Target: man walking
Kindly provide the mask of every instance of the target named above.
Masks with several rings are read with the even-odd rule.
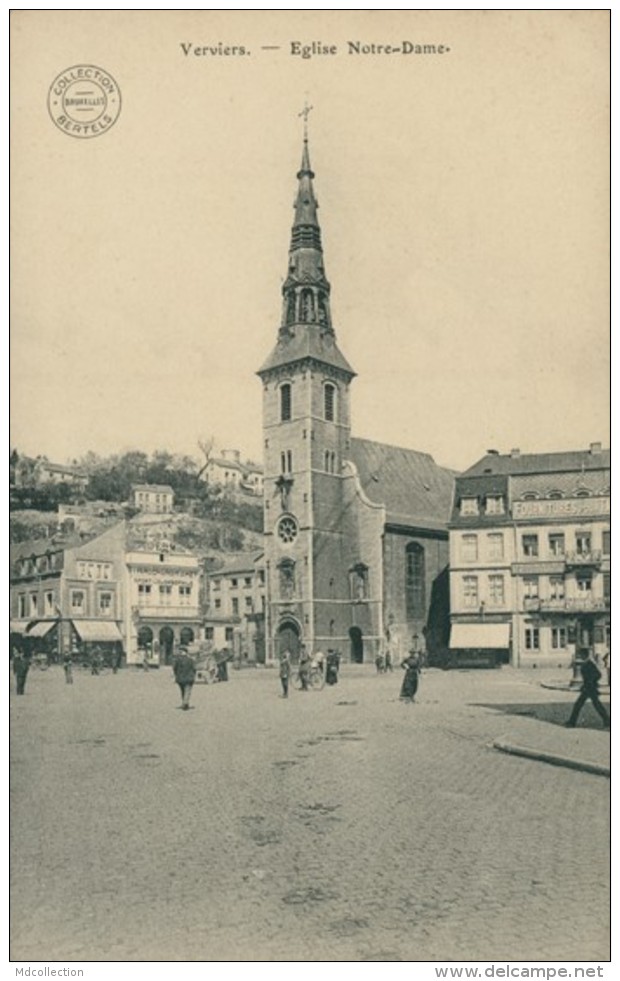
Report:
[[[282,698],[288,698],[289,681],[291,670],[291,662],[289,650],[285,650],[280,654],[279,675],[282,687]]]
[[[30,659],[23,651],[15,650],[13,657],[13,670],[16,682],[16,695],[24,695],[25,691],[25,686],[28,673],[30,666]]]
[[[180,647],[177,657],[175,658],[173,668],[174,678],[180,689],[182,700],[181,708],[188,711],[191,693],[195,678],[196,672],[196,667],[193,660],[189,655],[186,647]]]
[[[601,673],[596,663],[593,652],[590,651],[587,658],[581,665],[582,685],[580,693],[571,713],[569,720],[565,724],[566,728],[575,728],[580,712],[589,698],[602,720],[605,728],[610,727],[610,718],[605,708],[599,700],[598,685],[601,677]]]

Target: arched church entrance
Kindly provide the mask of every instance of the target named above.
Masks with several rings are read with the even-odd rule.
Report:
[[[290,653],[293,660],[297,660],[299,656],[300,646],[300,632],[298,624],[292,620],[285,620],[278,626],[277,641],[277,653],[281,654],[286,651]]]
[[[174,634],[171,627],[166,626],[161,629],[159,634],[160,656],[164,664],[169,665],[172,663],[174,644]]]
[[[351,645],[351,662],[356,663],[363,663],[364,656],[363,651],[363,637],[361,629],[358,627],[350,627],[349,634]]]

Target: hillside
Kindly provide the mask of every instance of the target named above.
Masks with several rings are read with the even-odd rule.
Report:
[[[130,547],[142,548],[157,547],[164,541],[180,550],[188,551],[202,558],[209,558],[216,564],[231,552],[255,552],[262,547],[262,502],[258,498],[255,504],[244,503],[239,509],[232,500],[225,505],[226,514],[205,517],[183,513],[174,513],[169,515],[137,514],[128,519],[128,543]],[[124,509],[112,506],[107,502],[96,501],[62,508],[60,514],[34,510],[13,511],[10,516],[10,540],[12,544],[32,539],[52,538],[60,532],[73,530],[90,537],[99,534],[124,517]]]

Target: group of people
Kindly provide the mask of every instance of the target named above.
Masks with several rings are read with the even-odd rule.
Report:
[[[312,656],[304,646],[300,651],[297,668],[301,690],[308,691],[312,671],[317,671],[324,679],[326,684],[333,685],[338,682],[338,678],[341,656],[339,651],[330,649],[326,654],[320,650]],[[279,654],[279,675],[282,688],[282,698],[288,697],[290,679],[293,669],[291,652],[287,648]]]

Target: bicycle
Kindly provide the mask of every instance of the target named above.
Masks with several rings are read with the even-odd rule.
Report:
[[[325,678],[323,673],[318,666],[311,666],[308,671],[307,678],[307,690],[321,690],[325,684]],[[298,668],[291,673],[291,683],[296,690],[303,690],[302,676]]]

